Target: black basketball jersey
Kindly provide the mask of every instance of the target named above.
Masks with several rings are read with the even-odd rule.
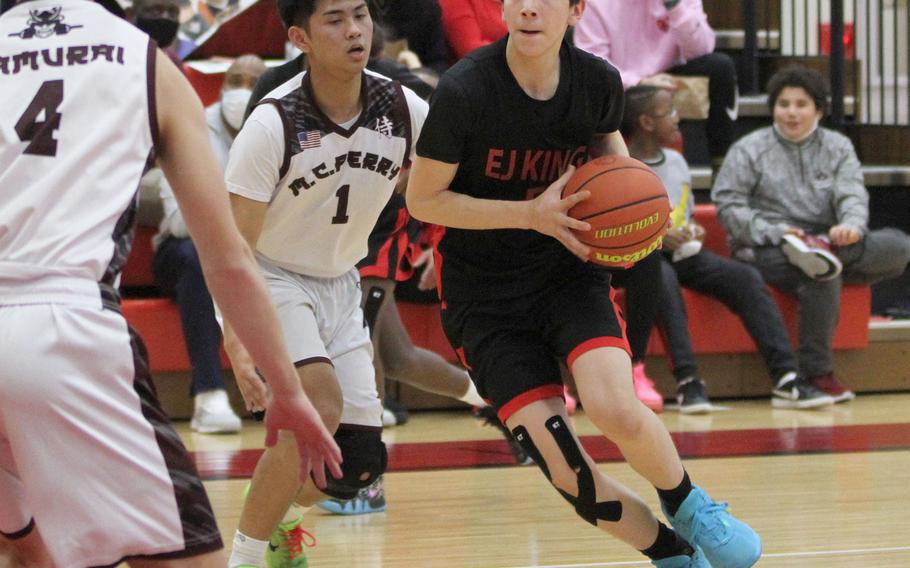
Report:
[[[449,190],[479,198],[520,201],[535,198],[571,164],[578,165],[586,161],[588,146],[595,134],[617,131],[622,116],[623,90],[619,72],[606,61],[563,42],[560,52],[560,81],[555,95],[548,101],[533,100],[521,88],[507,66],[505,51],[507,38],[477,50],[460,61],[443,76],[431,100],[430,110],[417,146],[417,155],[459,165]],[[532,230],[507,229],[471,230],[447,228],[438,244],[441,297],[452,300],[489,299],[518,296],[536,290],[584,265],[555,239]]]

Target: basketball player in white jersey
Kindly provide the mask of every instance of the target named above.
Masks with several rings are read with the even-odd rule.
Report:
[[[5,125],[0,143],[0,529],[24,565],[74,568],[118,564],[122,559],[134,566],[224,567],[223,547],[209,502],[190,458],[157,401],[149,375],[144,347],[119,312],[119,299],[112,284],[129,252],[139,179],[155,153],[170,180],[200,254],[211,291],[269,383],[273,397],[268,403],[267,445],[274,444],[280,428],[297,436],[302,478],[312,474],[323,485],[326,466],[340,477],[340,453],[302,389],[282,340],[277,319],[250,251],[234,225],[220,172],[210,146],[201,105],[183,76],[143,33],[87,0],[37,0],[15,5],[0,17],[0,124]]]
[[[237,225],[256,252],[281,321],[288,346],[304,387],[329,429],[338,428],[335,438],[343,452],[343,478],[329,481],[324,494],[306,483],[296,501],[306,507],[326,497],[348,499],[375,480],[386,468],[386,451],[381,439],[381,403],[376,392],[370,339],[360,306],[361,294],[356,263],[367,254],[368,237],[404,171],[409,167],[413,145],[428,107],[415,93],[384,77],[365,70],[369,55],[373,26],[365,0],[291,0],[278,2],[290,39],[307,57],[309,68],[269,93],[251,114],[232,146],[225,176]],[[266,450],[255,471],[235,539],[229,566],[262,566],[267,547],[271,566],[299,566],[305,561],[294,536],[300,522],[278,529],[269,547],[269,540],[300,487],[295,471],[297,458],[288,440],[280,440],[277,446]],[[227,349],[248,405],[257,406],[266,394],[229,327],[225,333]]]

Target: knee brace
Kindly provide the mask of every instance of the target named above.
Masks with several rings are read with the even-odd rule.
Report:
[[[342,479],[335,479],[326,468],[327,488],[323,491],[331,497],[342,500],[353,499],[359,490],[370,485],[386,470],[388,458],[386,447],[381,438],[381,429],[367,429],[363,427],[342,425],[335,434],[334,438],[342,453],[343,462],[341,466],[343,474]]]
[[[366,300],[363,307],[364,321],[364,326],[368,327],[371,338],[378,316],[385,297],[385,290],[377,286],[373,286],[368,290]]]
[[[561,416],[554,416],[547,420],[545,426],[555,440],[567,463],[577,476],[578,496],[574,496],[557,487],[557,491],[575,508],[577,514],[595,527],[598,520],[616,522],[620,520],[622,513],[622,505],[620,501],[596,502],[596,488],[592,471],[583,457],[576,441]],[[519,426],[512,431],[514,436],[525,450],[539,466],[548,479],[552,481],[549,469],[524,426]]]

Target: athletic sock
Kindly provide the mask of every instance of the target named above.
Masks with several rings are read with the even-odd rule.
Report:
[[[460,400],[475,407],[483,407],[488,405],[479,394],[472,380],[468,376],[468,388],[465,394],[458,398]]]
[[[308,512],[313,506],[302,506],[295,502],[294,501],[288,509],[283,518],[280,524],[283,525],[295,522]]]
[[[658,521],[658,534],[655,543],[648,548],[640,551],[652,560],[658,560],[681,555],[692,556],[694,553],[694,549],[674,531],[662,523]]]
[[[228,562],[228,568],[236,568],[240,566],[245,566],[266,567],[265,558],[268,541],[254,539],[236,531],[233,542],[230,558]]]
[[[662,502],[671,516],[675,516],[682,503],[688,496],[692,489],[692,485],[688,473],[684,471],[684,476],[681,482],[676,488],[668,490],[657,488],[657,492]]]

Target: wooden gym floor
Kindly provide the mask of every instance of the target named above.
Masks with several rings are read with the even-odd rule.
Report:
[[[734,514],[750,523],[763,536],[764,554],[759,567],[910,567],[910,394],[862,395],[854,401],[821,411],[775,410],[767,400],[720,402],[730,409],[703,416],[683,416],[669,410],[660,416],[676,440],[692,478],[719,500],[729,501]],[[385,430],[390,452],[390,471],[385,477],[388,512],[353,517],[333,516],[315,507],[307,516],[304,526],[317,537],[318,545],[308,550],[311,567],[367,568],[466,567],[513,568],[534,567],[567,568],[649,565],[642,555],[579,519],[534,466],[516,466],[495,428],[483,427],[466,410],[414,412],[408,424]],[[231,541],[240,513],[242,489],[256,463],[264,435],[260,425],[246,421],[242,435],[214,436],[193,434],[185,421],[177,428],[196,457],[227,544]],[[602,440],[581,411],[573,419],[584,442],[605,472],[633,488],[653,507],[658,507],[655,491],[620,460],[614,446]]]

